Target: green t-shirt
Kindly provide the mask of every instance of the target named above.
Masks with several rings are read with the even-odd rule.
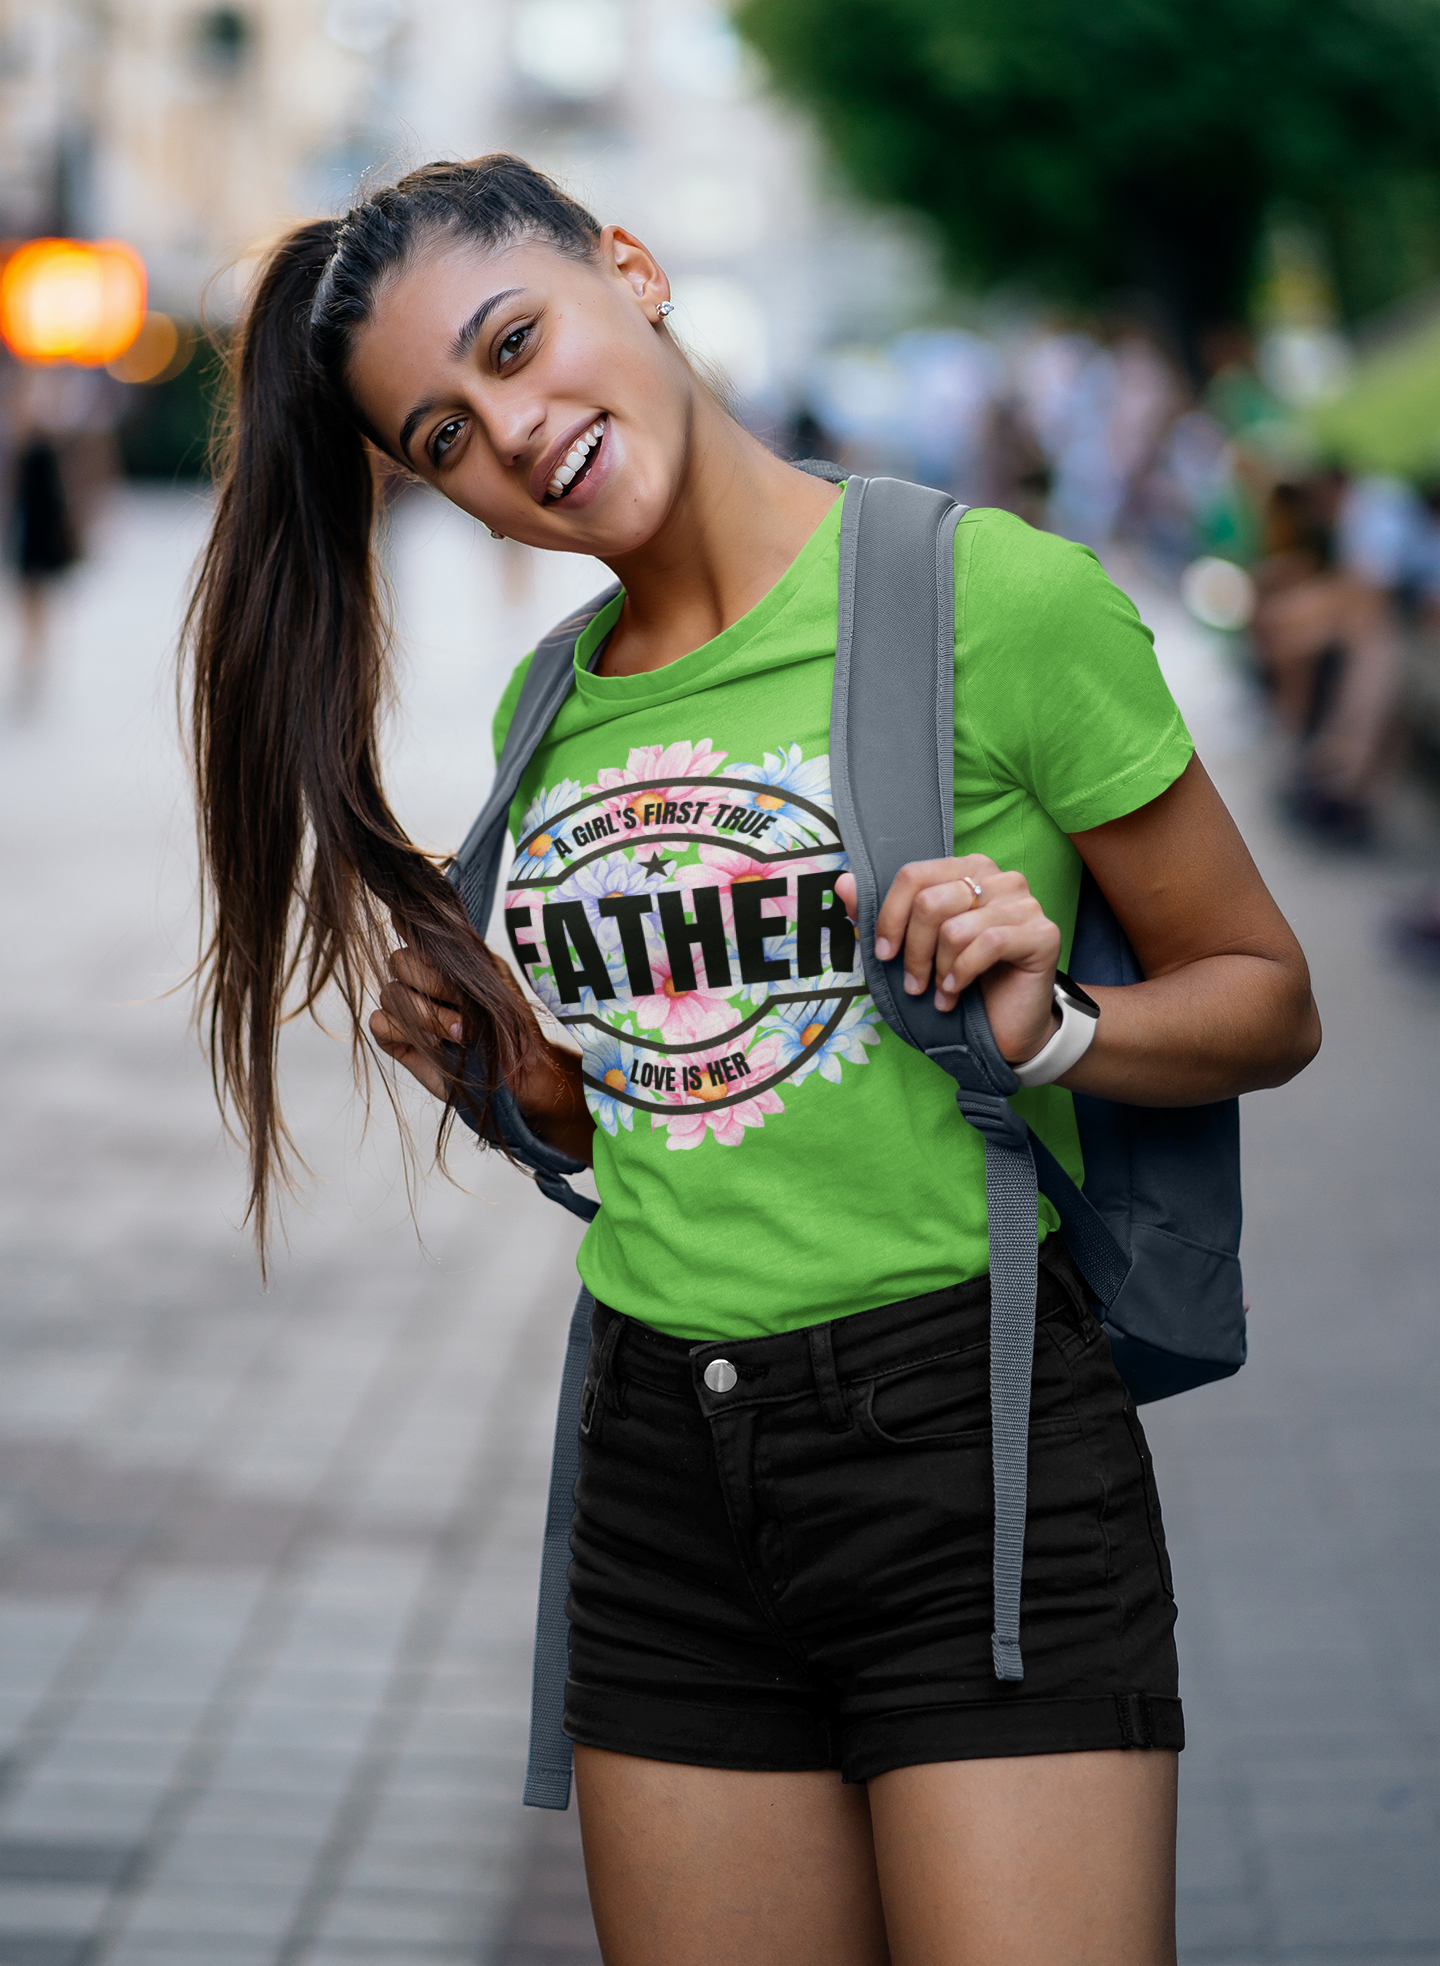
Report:
[[[575,686],[532,762],[511,812],[516,852],[504,903],[511,946],[530,983],[582,1051],[601,1210],[582,1244],[578,1268],[595,1297],[659,1330],[693,1342],[789,1330],[939,1289],[989,1268],[982,1139],[958,1115],[950,1079],[886,1027],[866,990],[854,936],[832,889],[846,862],[833,815],[828,750],[837,607],[839,499],[781,580],[750,612],[710,642],[651,674],[596,677],[586,666],[618,614],[618,598],[579,640]],[[955,847],[1021,871],[1070,946],[1081,864],[1067,835],[1119,817],[1156,798],[1182,771],[1193,749],[1135,610],[1087,549],[1049,536],[998,510],[969,512],[956,529]],[[1016,1095],[1016,1105],[1077,1178],[1083,1173],[1070,1094],[1053,1086]],[[497,754],[510,723],[526,664],[521,663],[495,719]],[[1039,1234],[1057,1225],[1042,1201]]]

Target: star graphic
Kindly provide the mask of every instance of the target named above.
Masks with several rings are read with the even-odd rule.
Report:
[[[657,850],[648,861],[642,861],[638,863],[644,870],[657,878],[666,878],[667,864]]]

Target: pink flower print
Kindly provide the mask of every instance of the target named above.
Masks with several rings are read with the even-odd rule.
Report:
[[[650,950],[650,966],[656,989],[655,994],[635,997],[631,1005],[640,1029],[659,1032],[671,1045],[692,1044],[721,1033],[736,1022],[735,1010],[726,998],[698,989],[692,991],[680,990],[675,986],[667,956],[656,947]]]
[[[693,743],[680,739],[665,747],[658,744],[631,748],[625,767],[606,767],[597,774],[600,789],[623,794],[607,801],[607,809],[614,814],[629,806],[642,821],[644,805],[655,803],[657,783],[664,790],[664,781],[701,778],[719,771],[727,754],[713,749],[709,738]],[[672,800],[684,793],[678,785],[667,793]],[[639,787],[639,791],[621,791],[629,787]]]
[[[662,1127],[668,1130],[667,1150],[686,1151],[702,1145],[708,1130],[721,1146],[741,1145],[747,1129],[763,1127],[766,1116],[784,1111],[783,1101],[774,1089],[766,1089],[736,1103],[714,1110],[690,1108],[672,1116],[652,1115],[652,1128]],[[747,1051],[745,1058],[751,1074],[761,1079],[774,1067],[780,1046],[778,1037],[763,1038]],[[729,1095],[730,1087],[724,1083],[712,1087],[707,1083],[701,1092],[679,1092],[669,1095],[677,1104],[694,1100],[717,1101]],[[707,1063],[704,1058],[692,1062]]]
[[[792,860],[771,868],[746,854],[727,847],[702,844],[698,848],[699,864],[691,863],[677,868],[674,878],[680,886],[691,887],[716,884],[721,887],[721,909],[727,932],[733,944],[734,934],[732,887],[748,882],[791,877],[824,870],[827,863],[817,859]],[[765,914],[777,920],[783,918],[793,924],[798,889],[790,878],[785,897],[775,896],[766,901]]]

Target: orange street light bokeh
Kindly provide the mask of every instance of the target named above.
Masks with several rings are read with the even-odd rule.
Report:
[[[0,273],[0,334],[12,352],[25,361],[48,364],[62,362],[94,367],[115,361],[137,339],[146,319],[146,276],[143,263],[130,247],[117,240],[90,242],[54,238],[29,241],[11,254]]]
[[[185,368],[195,351],[195,335],[188,325],[178,323],[165,313],[147,312],[137,338],[118,359],[106,364],[107,372],[117,380],[132,384],[146,384],[167,381]]]

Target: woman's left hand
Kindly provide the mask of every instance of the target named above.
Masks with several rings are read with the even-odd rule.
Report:
[[[934,983],[936,1008],[943,1012],[953,1009],[962,991],[979,978],[995,1042],[1009,1063],[1022,1064],[1041,1050],[1057,1026],[1052,991],[1062,941],[1058,927],[1046,917],[1022,873],[1001,871],[989,857],[972,855],[906,864],[897,875],[879,911],[876,932],[876,954],[887,961],[904,947],[905,991],[916,996]],[[857,901],[854,877],[847,873],[836,882],[836,894],[855,921]]]

